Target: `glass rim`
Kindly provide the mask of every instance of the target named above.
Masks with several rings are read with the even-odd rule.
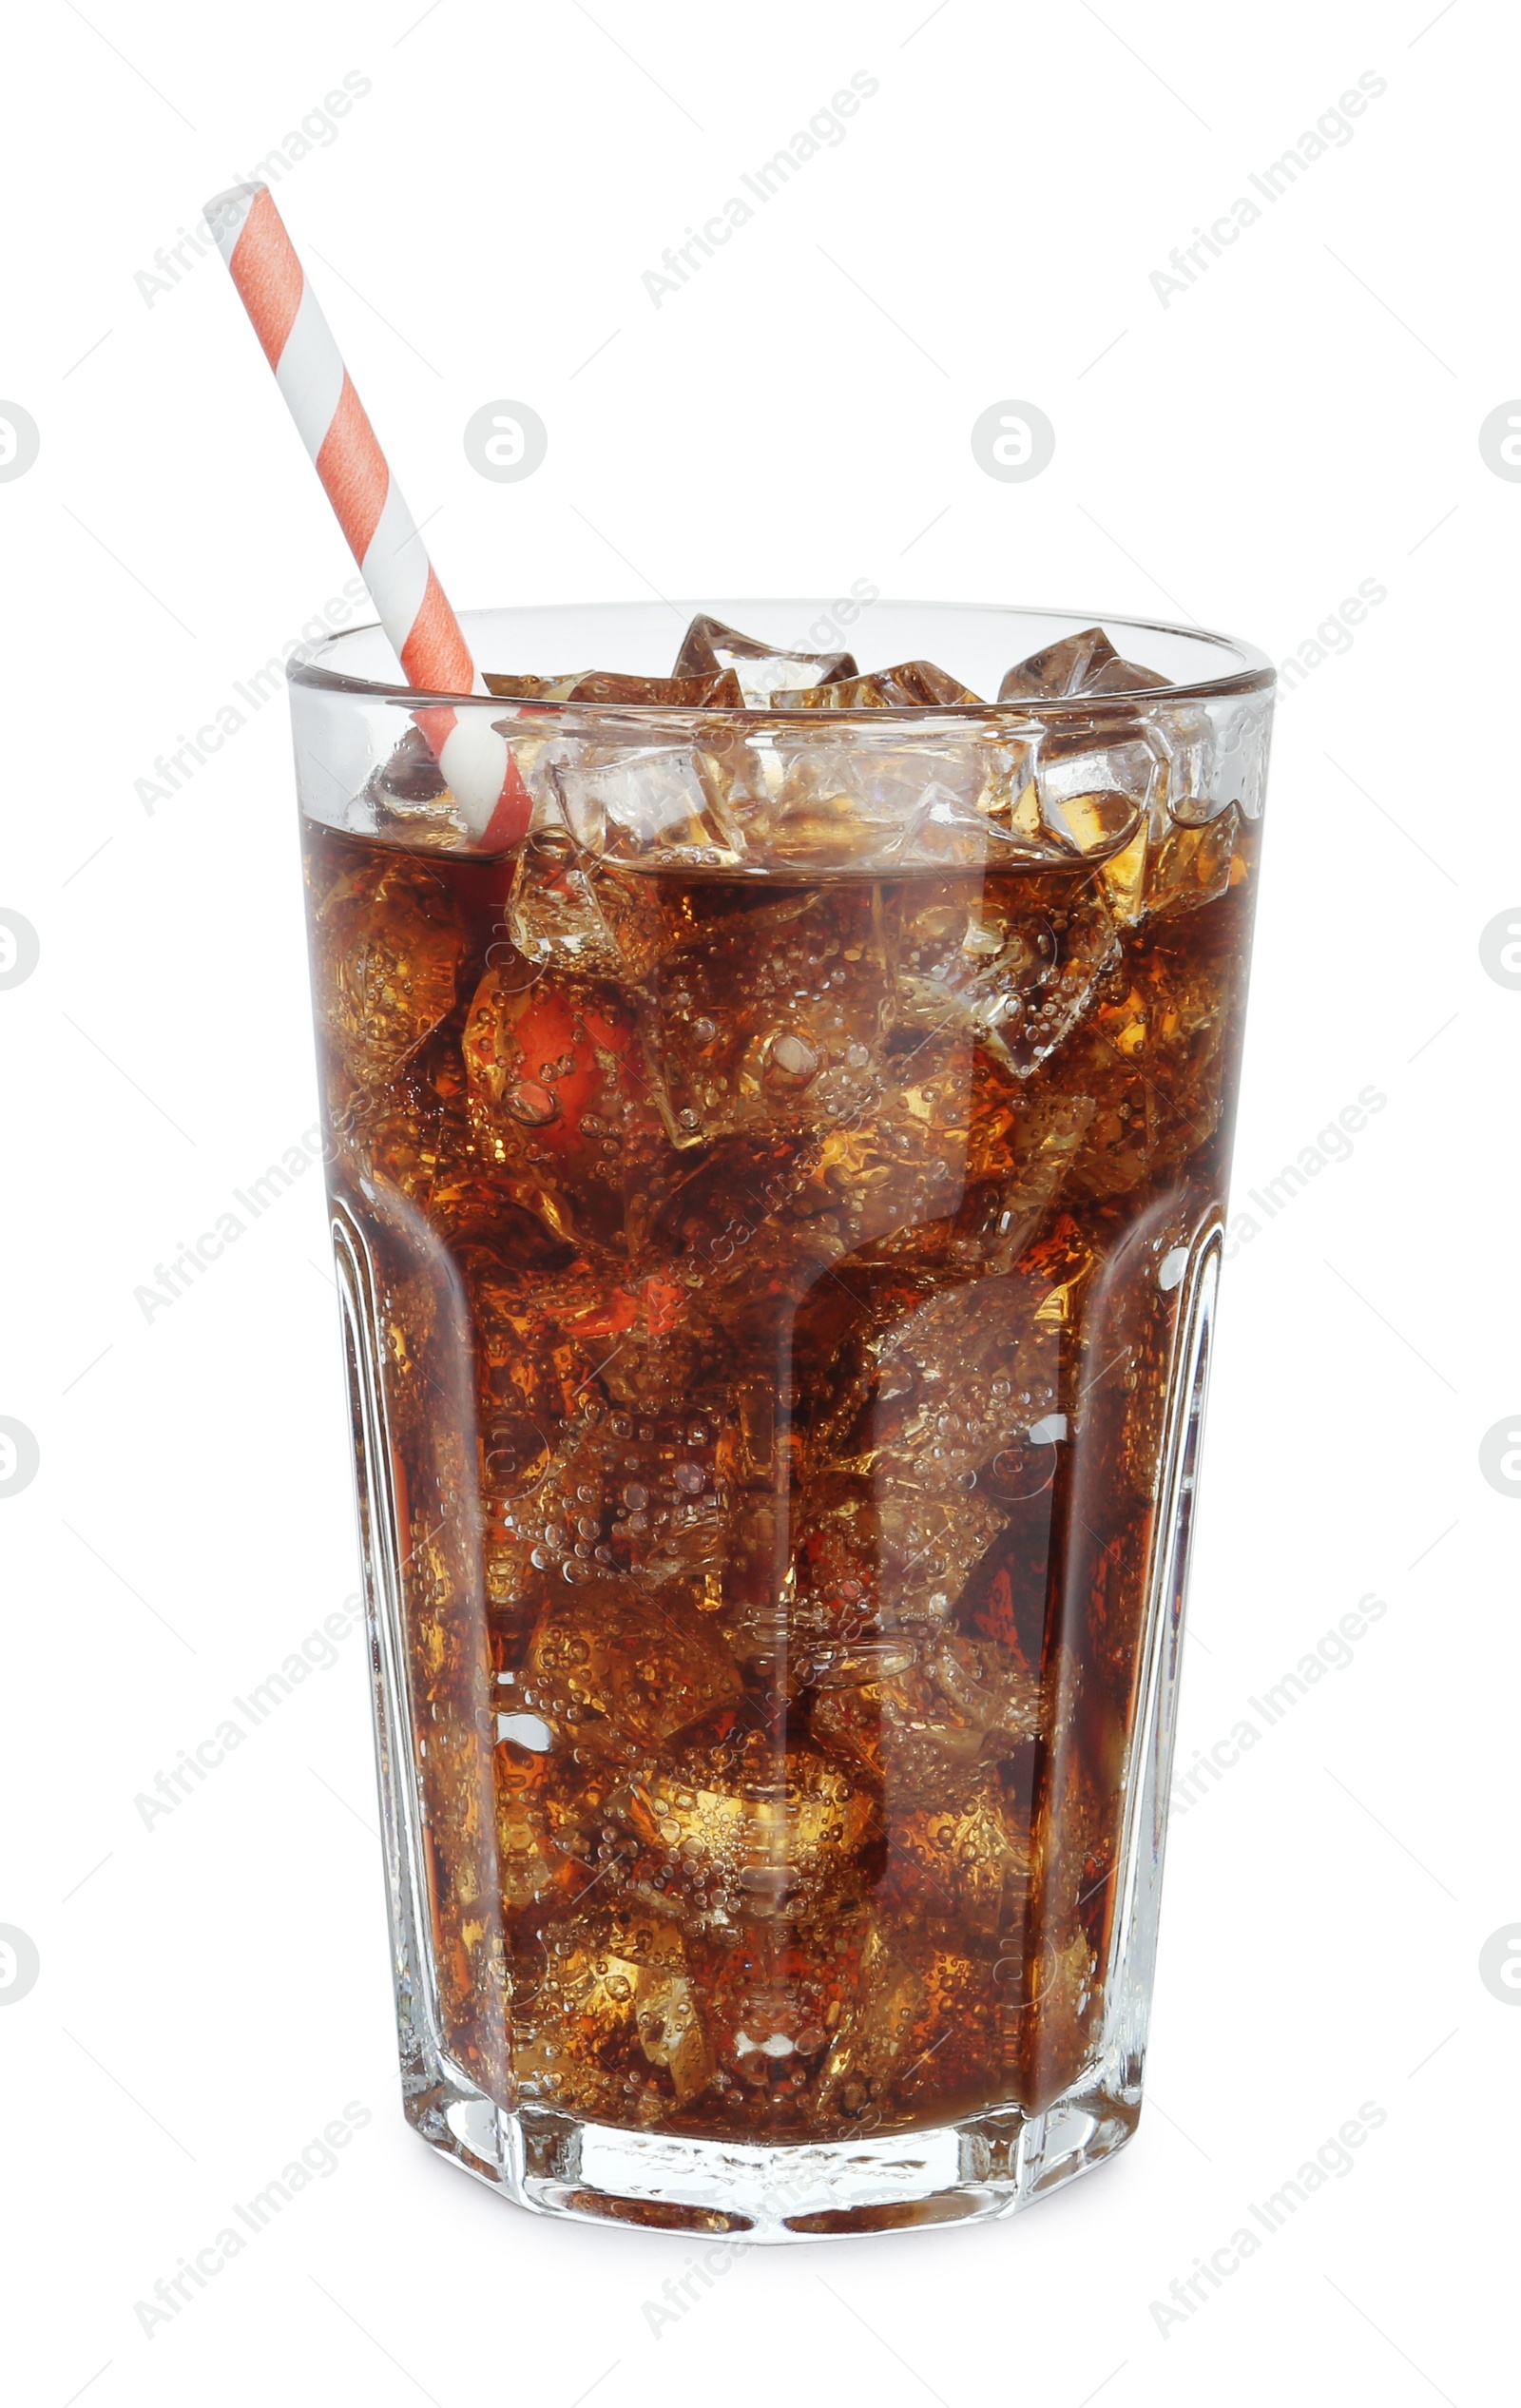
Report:
[[[1088,721],[1180,703],[1273,691],[1278,675],[1267,654],[1245,641],[1196,625],[1061,607],[934,601],[881,596],[887,607],[923,611],[1069,621],[1074,634],[1088,627],[1184,638],[1229,651],[1236,665],[1222,674],[1104,694],[1022,697],[1000,703],[855,705],[826,711],[750,704],[580,702],[461,693],[351,675],[329,666],[324,657],[352,640],[377,632],[377,620],[345,627],[295,655],[285,665],[291,686],[392,703],[414,712],[420,707],[448,705],[500,713],[529,709],[536,715],[610,721],[634,726],[674,718],[745,720],[767,725],[883,726],[884,722],[1077,717]],[[494,608],[533,612],[537,616],[642,607],[635,602],[614,602],[490,606],[461,613],[466,620]],[[805,610],[818,607],[819,597],[748,597],[757,610]],[[671,607],[696,617],[704,606],[672,598]]]

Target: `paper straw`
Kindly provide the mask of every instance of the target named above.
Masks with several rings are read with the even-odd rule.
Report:
[[[203,212],[410,685],[445,693],[484,692],[467,645],[266,184],[249,182],[209,200]],[[531,804],[507,743],[487,714],[434,705],[414,714],[475,838],[492,848],[515,842],[527,824]]]

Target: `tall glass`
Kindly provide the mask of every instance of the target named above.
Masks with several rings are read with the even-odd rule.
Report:
[[[344,633],[291,671],[314,977],[353,1418],[406,2113],[427,2141],[520,2204],[541,2211],[772,2242],[1000,2216],[1086,2170],[1126,2142],[1138,2119],[1159,1900],[1178,1646],[1245,987],[1273,678],[1259,653],[1200,631],[1107,621],[1122,665],[1095,691],[853,708],[555,700],[568,670],[664,674],[681,626],[656,606],[473,613],[465,631],[498,692],[460,705],[501,731],[533,803],[529,832],[511,851],[485,852],[440,781],[378,629]],[[1008,665],[1081,634],[1079,617],[940,606],[714,603],[711,611],[785,654],[849,644],[864,663],[943,662],[939,691],[996,694]]]

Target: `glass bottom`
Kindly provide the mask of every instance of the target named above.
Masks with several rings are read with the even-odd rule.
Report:
[[[1010,2107],[934,2129],[827,2144],[748,2146],[615,2129],[534,2107],[509,2114],[457,2076],[438,2081],[407,2100],[408,2119],[430,2145],[515,2204],[535,2213],[752,2244],[785,2244],[1005,2218],[1101,2164],[1129,2139],[1139,2118],[1139,2087],[1105,2079],[1096,2068],[1041,2113]]]

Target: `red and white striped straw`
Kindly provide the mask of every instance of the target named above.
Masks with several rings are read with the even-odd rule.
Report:
[[[203,212],[410,685],[461,695],[484,691],[455,614],[448,602],[267,186],[250,182],[208,201]],[[491,848],[515,842],[528,823],[530,801],[507,743],[486,712],[433,705],[414,714],[475,838]]]

